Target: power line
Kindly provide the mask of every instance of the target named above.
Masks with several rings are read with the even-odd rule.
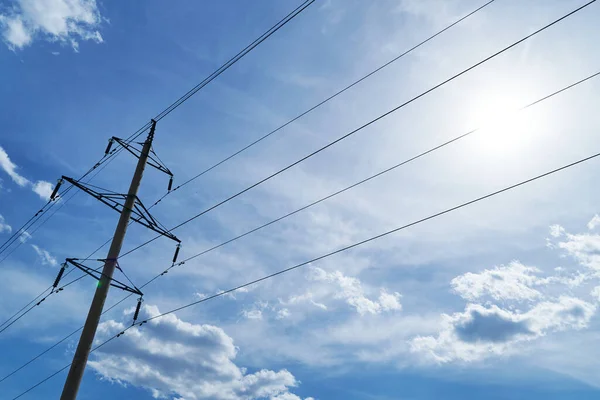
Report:
[[[56,292],[52,290],[53,286],[49,286],[32,300],[19,310],[13,314],[0,325],[0,333],[4,332],[8,328],[28,313],[38,306],[50,296]],[[75,193],[62,202],[58,208],[39,225],[32,231],[32,235],[40,228],[74,197],[79,192],[73,192]],[[97,163],[93,170],[100,165],[103,165],[96,170],[95,174],[90,177],[89,182],[103,170],[103,169],[107,167],[121,150],[121,148],[110,155],[110,157],[106,163]],[[25,241],[21,241],[18,245],[11,250],[0,262],[0,263],[7,259],[10,255],[22,245]],[[62,198],[73,187],[68,187],[61,195]],[[107,243],[105,243],[87,257],[91,257]],[[138,136],[131,135],[129,141],[133,140]],[[54,201],[48,209],[49,211],[56,203]],[[65,277],[70,274],[73,270],[70,270],[64,275]],[[23,314],[19,315],[24,309],[28,309]],[[89,174],[85,173],[80,180]],[[38,302],[37,301],[45,295],[46,295],[43,299]],[[46,294],[50,289],[50,293]],[[33,303],[37,303],[36,304],[32,306]]]
[[[213,80],[224,72],[255,48],[297,16],[316,0],[306,0],[281,20],[247,46],[197,85],[182,96],[155,117],[154,120],[158,121],[165,117]],[[150,123],[147,123],[126,140],[131,142],[143,132],[150,127]],[[42,296],[47,291],[43,291],[36,299]],[[80,180],[87,175],[91,171],[88,171]],[[85,275],[84,275],[74,281],[76,281],[84,277]],[[28,304],[34,303],[35,299],[34,300]]]
[[[496,0],[491,0],[457,20],[451,24],[405,51],[347,86],[291,119],[275,129],[264,135],[220,161],[216,163],[174,188],[172,191],[168,192],[156,201],[155,205],[172,193],[195,180],[245,151],[286,127],[299,119],[303,117],[360,83],[412,52],[476,13],[493,3]]]
[[[280,29],[297,16],[316,0],[306,0],[300,5],[281,20],[233,57],[214,72],[174,102],[154,118],[154,120],[159,121],[165,117],[177,108],[205,86],[221,74],[259,45]]]
[[[14,234],[0,246],[0,254],[4,253],[8,248],[23,236],[24,233],[29,233],[28,230],[40,220],[45,213],[49,212],[52,208],[56,206],[57,202],[49,199],[48,202]],[[91,168],[84,175],[77,180],[80,181],[93,171],[97,171],[94,175],[88,179],[88,183],[111,162],[114,158],[121,150],[121,148],[114,153],[105,156]],[[39,225],[35,229],[34,233],[42,226],[77,194],[77,191],[74,194],[65,200],[61,201],[58,209]],[[0,260],[0,264],[6,260],[12,253],[23,244],[27,240],[21,240],[5,257]],[[69,187],[59,194],[58,199],[63,198],[73,187]]]
[[[455,137],[447,141],[381,171],[344,188],[273,220],[219,244],[202,251],[168,267],[163,273],[157,275],[142,285],[140,289],[144,288],[169,271],[173,268],[180,266],[191,260],[215,250],[289,217],[340,194],[376,178],[422,157],[458,141],[480,130],[485,127],[481,127]],[[600,75],[600,71],[588,76],[540,98],[522,107],[516,112],[520,112],[551,98],[590,80]],[[36,360],[82,329],[82,327],[73,332],[7,375],[0,379],[0,383]],[[103,314],[108,312],[132,296],[133,295],[129,294],[105,310]],[[81,277],[66,284],[64,288],[80,279]]]
[[[92,351],[96,350],[118,337],[122,335],[127,331],[135,326],[141,326],[148,322],[182,310],[214,299],[284,274],[332,256],[358,247],[381,238],[452,212],[527,184],[580,164],[591,160],[600,156],[600,152],[592,155],[517,183],[506,187],[488,194],[460,204],[412,222],[352,244],[327,253],[295,265],[224,291],[170,310],[166,312],[156,315],[128,327],[118,334],[113,336],[97,346]],[[70,366],[67,365],[11,400],[15,400],[32,390]]]
[[[228,202],[269,180],[277,176],[338,143],[406,106],[430,93],[461,76],[483,64],[529,39],[594,3],[597,0],[592,0],[587,3],[568,13],[539,29],[529,34],[523,38],[489,56],[427,90],[397,106],[333,141],[268,176],[206,209],[190,218],[175,226],[167,232],[171,232]],[[121,258],[126,256],[161,237],[161,235],[159,235],[137,246],[120,256]]]
[[[541,29],[531,34],[510,46],[491,56],[477,64],[464,71],[445,82],[414,98],[408,102],[391,111],[375,120],[358,129],[362,129],[371,124],[377,120],[382,118],[392,112],[403,106],[432,91],[438,87],[450,81],[492,58],[509,49],[515,46],[525,40],[555,24],[565,18],[571,15],[589,5],[596,1],[594,0],[588,3],[557,20]],[[175,229],[184,224],[181,224],[172,229]],[[193,219],[197,218],[199,215],[192,218]],[[356,132],[351,132],[348,136],[353,133]],[[131,252],[125,254],[125,255],[131,253]],[[283,172],[282,170],[278,173]],[[327,147],[331,145],[330,143]],[[318,150],[318,152],[322,150]],[[186,223],[190,221],[186,221]]]

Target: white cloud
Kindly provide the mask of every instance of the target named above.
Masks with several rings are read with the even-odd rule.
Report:
[[[594,297],[599,303],[600,301],[600,286],[595,286],[590,293],[590,295]]]
[[[499,308],[497,305],[485,306],[478,304],[468,304],[464,312],[450,315],[442,314],[442,329],[437,336],[418,336],[410,342],[412,351],[423,354],[429,359],[439,363],[459,361],[472,362],[496,355],[512,354],[519,351],[518,343],[535,339],[552,332],[586,328],[596,310],[595,306],[577,298],[563,296],[552,302],[548,301],[539,303],[525,313],[515,312]]]
[[[488,296],[496,300],[533,300],[542,297],[541,293],[531,287],[545,282],[535,274],[541,272],[537,268],[525,266],[517,261],[513,261],[508,265],[497,266],[492,269],[487,269],[479,273],[467,273],[452,279],[451,284],[455,292],[466,300],[473,301]]]
[[[243,309],[242,314],[245,318],[253,320],[262,320],[263,316],[262,315],[262,311],[258,309],[254,309],[252,310],[244,310]]]
[[[551,236],[556,238],[559,237],[565,233],[565,231],[563,227],[557,224],[554,224],[549,227],[550,234]]]
[[[98,30],[102,19],[95,0],[16,0],[14,7],[5,14],[0,15],[0,24],[4,40],[11,49],[22,48],[32,43],[35,38],[41,38],[49,41],[70,44],[76,51],[78,48],[78,42],[82,40],[91,40],[98,43],[104,42]]]
[[[294,296],[290,296],[287,301],[280,300],[281,303],[285,305],[296,305],[304,303],[308,303],[314,306],[323,310],[327,310],[328,309],[326,305],[322,303],[316,302],[314,299],[314,295],[311,291],[307,291],[306,293],[299,295]]]
[[[215,326],[194,324],[183,321],[173,314],[163,317],[151,321],[140,328],[136,327],[129,329],[125,335],[97,351],[89,365],[103,378],[125,385],[129,384],[145,388],[150,391],[155,398],[177,397],[189,400],[248,400],[265,398],[278,399],[297,399],[288,391],[299,383],[290,372],[284,369],[277,371],[263,369],[250,374],[235,364],[237,351],[232,339],[222,329]],[[97,341],[101,341],[125,328],[128,324],[111,320],[99,325]],[[158,307],[145,305],[141,313],[142,319],[159,314]]]
[[[20,234],[19,239],[19,241],[22,243],[24,243],[30,239],[31,239],[32,235],[27,232],[28,231],[24,231]]]
[[[600,270],[600,235],[596,234],[571,234],[567,233],[565,236],[565,240],[558,243],[558,248],[565,250],[567,254],[576,259],[580,264],[593,270]]]
[[[29,187],[44,200],[49,200],[51,194],[54,186],[49,182],[41,180],[34,183],[17,172],[18,166],[12,162],[4,149],[0,146],[0,168],[6,172],[16,184],[22,187]],[[1,21],[1,15],[0,17],[0,23]]]
[[[53,186],[50,182],[44,181],[37,181],[33,186],[32,190],[37,194],[44,200],[49,200],[52,193],[54,187]]]
[[[284,319],[289,318],[291,314],[289,310],[287,308],[283,308],[277,311],[276,319]]]
[[[400,303],[401,294],[397,292],[389,293],[383,288],[379,297],[379,303],[383,311],[398,311],[402,309],[402,305]]]
[[[309,279],[318,282],[325,282],[334,284],[338,289],[334,291],[333,297],[337,299],[343,299],[346,303],[354,308],[360,315],[371,314],[377,314],[383,311],[401,310],[401,306],[399,302],[401,295],[396,292],[390,294],[383,288],[380,292],[379,301],[371,300],[366,296],[360,280],[357,278],[343,275],[340,271],[336,271],[329,273],[322,269],[317,267],[312,267]]]
[[[17,167],[10,159],[8,155],[4,149],[0,146],[0,166],[11,178],[16,184],[22,187],[30,184],[29,180],[22,176],[17,172]]]
[[[236,294],[244,293],[248,293],[249,291],[249,289],[244,287],[242,288],[240,288],[233,292],[229,292],[223,295],[223,296],[233,300],[237,300]],[[224,293],[224,290],[218,289],[220,290],[217,290],[216,294],[220,294]]]
[[[47,265],[54,266],[58,265],[58,263],[56,259],[47,251],[34,244],[31,244],[31,246],[39,257],[42,264],[43,265]]]
[[[12,227],[4,222],[6,221],[2,215],[0,215],[0,233],[7,232],[7,233],[11,233],[12,231]]]
[[[9,48],[21,48],[31,43],[32,39],[31,33],[29,31],[25,26],[23,20],[18,16],[8,17],[4,15],[0,15],[0,24],[3,28],[3,36],[5,41],[9,43]]]
[[[599,224],[600,226],[600,216],[597,214],[594,215],[594,216],[587,224],[588,229],[592,230],[595,229]]]

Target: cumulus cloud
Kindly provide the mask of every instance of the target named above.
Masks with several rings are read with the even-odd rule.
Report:
[[[371,314],[377,314],[383,311],[392,311],[401,309],[401,305],[399,301],[401,297],[399,292],[388,293],[385,289],[381,289],[378,301],[369,299],[366,295],[361,282],[358,278],[354,277],[346,276],[339,271],[335,271],[330,273],[318,267],[313,267],[308,277],[311,281],[333,284],[334,288],[333,293],[334,298],[343,300],[357,311],[360,315]],[[312,294],[310,300],[315,304],[319,304],[312,300]]]
[[[56,258],[55,258],[47,251],[34,244],[31,244],[31,246],[34,250],[38,256],[42,264],[43,265],[47,265],[54,266],[58,265]]]
[[[129,384],[148,389],[155,398],[175,397],[190,400],[247,400],[268,398],[286,400],[299,398],[288,391],[299,384],[295,377],[287,370],[276,371],[264,369],[251,373],[235,364],[237,350],[232,339],[221,328],[210,325],[193,324],[179,319],[176,315],[172,314],[151,321],[140,328],[136,327],[129,329],[126,334],[94,353],[94,359],[88,363],[102,378],[125,385]],[[97,340],[102,341],[127,327],[127,322],[111,320],[99,325]],[[156,306],[145,305],[140,314],[142,319],[158,315],[159,311]]]
[[[95,0],[16,0],[13,7],[0,16],[0,26],[4,40],[11,49],[20,49],[29,45],[37,38],[70,45],[77,51],[80,42],[89,40],[99,43],[104,42],[98,30],[102,19]]]
[[[541,293],[531,287],[546,282],[536,275],[541,271],[534,267],[530,267],[523,265],[517,261],[513,261],[508,265],[497,266],[491,269],[487,269],[479,273],[467,273],[452,279],[451,286],[456,293],[465,299],[470,301],[474,301],[487,296],[495,300],[516,300],[518,301],[527,300],[531,301],[543,297]]]
[[[565,231],[563,227],[557,224],[556,224],[549,226],[549,232],[551,236],[555,238],[559,237],[565,233]]]
[[[6,221],[2,215],[0,215],[0,233],[5,233],[3,232],[11,233],[12,231],[12,227],[4,222]]]
[[[600,271],[600,235],[587,233],[581,234],[574,234],[566,233],[564,237],[563,241],[558,242],[557,247],[566,251],[567,254],[575,259],[582,265],[596,271]]]
[[[581,329],[587,326],[596,309],[594,305],[573,297],[563,296],[554,301],[540,302],[525,313],[515,312],[503,309],[495,305],[487,306],[472,304],[467,305],[464,312],[442,315],[443,327],[438,336],[418,336],[410,341],[412,351],[424,354],[429,359],[439,363],[444,363],[457,361],[470,362],[480,360],[493,355],[510,354],[519,350],[517,346],[520,342],[533,340],[550,332]]]
[[[49,200],[53,190],[53,186],[50,182],[44,181],[38,181],[34,184],[33,185],[32,190],[37,194],[44,200]]]
[[[596,227],[600,225],[600,216],[597,214],[594,215],[594,216],[587,224],[588,229],[592,230],[596,228]]]

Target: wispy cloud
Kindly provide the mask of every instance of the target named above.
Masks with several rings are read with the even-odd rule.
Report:
[[[12,231],[12,227],[4,222],[6,221],[2,215],[0,215],[0,233],[5,233],[3,232],[11,233]]]
[[[42,264],[43,265],[47,265],[54,266],[58,265],[58,263],[55,257],[54,257],[47,251],[34,244],[30,244],[38,256]]]
[[[4,40],[10,49],[21,49],[31,44],[36,38],[71,45],[77,52],[80,41],[90,40],[99,43],[104,41],[98,30],[102,19],[95,0],[17,0],[12,8],[4,14],[0,14],[0,26]]]
[[[0,168],[2,168],[16,184],[22,187],[29,185],[30,181],[21,175],[17,171],[18,167],[13,163],[4,149],[0,146]]]
[[[32,235],[30,234],[26,231],[22,231],[20,235],[19,234],[19,239],[21,243],[24,243],[30,239],[31,239]]]
[[[0,168],[5,171],[16,184],[21,187],[29,187],[44,200],[48,201],[53,189],[53,185],[49,182],[41,180],[34,183],[17,172],[19,168],[10,158],[4,149],[0,146]]]

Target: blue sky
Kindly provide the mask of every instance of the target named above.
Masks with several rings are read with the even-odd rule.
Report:
[[[591,399],[599,396],[600,225],[596,159],[552,176],[234,293],[191,307],[135,329],[91,355],[79,399],[325,399]],[[145,288],[143,316],[151,316],[220,292],[596,153],[600,76],[516,114],[504,114],[600,71],[597,43],[600,4],[593,5],[284,173],[175,231],[183,242],[182,257],[188,257],[270,221],[480,125],[480,132],[174,269]],[[91,0],[17,0],[0,2],[0,238],[2,243],[43,205],[55,180],[62,175],[79,177],[101,157],[109,136],[127,137],[297,6],[293,0],[140,2],[102,2]],[[302,112],[485,3],[472,0],[319,0],[158,124],[154,148],[181,183]],[[424,91],[585,3],[579,0],[497,0],[484,9],[268,139],[170,195],[151,211],[164,225],[172,227]],[[112,235],[118,215],[83,193],[56,204],[57,213],[0,264],[0,320],[4,320],[51,284],[65,257],[85,257]],[[83,324],[96,283],[87,277],[50,298],[0,335],[0,377],[11,372]],[[10,399],[71,361],[78,334],[0,384],[0,398]],[[135,284],[146,282],[170,265],[174,244],[162,238],[122,259],[120,263]],[[116,191],[126,191],[136,160],[123,152],[91,182]],[[104,316],[97,337],[102,341],[130,324],[135,300],[131,298]],[[166,191],[167,177],[148,168],[139,195],[148,206]],[[60,374],[22,398],[57,399],[66,373]],[[143,227],[131,225],[124,247],[125,252],[155,236]],[[112,289],[106,305],[117,303],[125,294]]]

